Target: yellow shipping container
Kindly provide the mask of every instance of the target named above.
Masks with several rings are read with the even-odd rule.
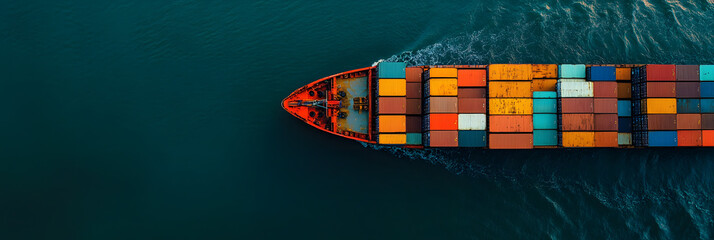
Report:
[[[378,143],[381,144],[406,144],[406,134],[379,134],[378,137]]]
[[[532,82],[532,91],[557,91],[556,89],[557,79],[534,79]]]
[[[489,81],[498,80],[532,80],[532,68],[531,64],[491,64],[488,69],[489,73]]]
[[[594,132],[562,132],[562,147],[594,147],[595,136]]]
[[[458,92],[457,79],[455,78],[434,78],[429,80],[429,96],[457,96]]]
[[[379,115],[378,118],[378,129],[380,133],[387,132],[406,132],[406,115]]]
[[[677,103],[676,98],[649,98],[647,99],[642,99],[641,104],[647,108],[645,108],[646,114],[677,114]]]
[[[456,68],[430,68],[428,71],[428,78],[456,78],[458,73]]]
[[[533,104],[532,99],[520,98],[489,98],[489,113],[499,115],[523,115],[532,114]]]
[[[498,81],[494,82],[489,82],[489,98],[528,98],[532,97],[531,82],[527,81]]]
[[[532,67],[532,77],[533,79],[540,78],[558,78],[558,65],[554,64],[533,64]]]
[[[406,96],[406,79],[378,79],[378,88],[379,96]]]
[[[629,68],[616,68],[616,80],[631,80],[631,69]]]

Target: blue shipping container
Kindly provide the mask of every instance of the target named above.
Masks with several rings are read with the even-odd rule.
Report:
[[[422,143],[422,134],[420,133],[406,133],[406,144],[409,145],[421,145]]]
[[[631,101],[629,100],[618,100],[618,116],[621,117],[628,117],[632,116],[631,111]]]
[[[700,103],[701,107],[701,113],[714,113],[714,99],[701,99]]]
[[[700,107],[700,100],[698,99],[677,99],[677,113],[699,113],[701,112]]]
[[[533,99],[533,113],[557,113],[557,100],[555,99]]]
[[[559,66],[559,78],[586,78],[586,66],[583,64],[563,64]]]
[[[553,99],[557,98],[557,92],[553,91],[534,91],[533,94],[533,98],[538,99]]]
[[[651,147],[676,147],[677,145],[677,131],[650,131],[648,135],[648,145]]]
[[[618,132],[623,133],[631,133],[632,131],[632,118],[630,117],[619,117],[618,120]]]
[[[557,115],[555,114],[533,114],[533,128],[536,129],[557,129]]]
[[[402,62],[380,62],[378,65],[378,78],[395,78],[399,79],[406,78],[406,73],[405,69],[406,67],[406,63]]]
[[[616,79],[616,69],[615,67],[603,66],[595,66],[590,68],[588,76],[588,79],[592,81],[615,81]]]
[[[700,68],[700,81],[714,81],[714,65],[701,65]]]
[[[701,98],[714,98],[714,82],[701,82],[700,85],[700,94]]]
[[[557,146],[558,144],[558,134],[557,130],[534,130],[533,135],[533,142],[534,146]]]
[[[459,147],[486,147],[487,145],[487,139],[486,141],[487,136],[486,131],[459,131],[458,133],[458,137]]]

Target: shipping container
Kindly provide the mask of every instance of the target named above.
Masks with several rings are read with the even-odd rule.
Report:
[[[599,98],[617,98],[618,96],[618,86],[616,82],[593,82],[593,87],[594,97]]]
[[[407,64],[403,62],[380,62],[377,67],[378,77],[380,80],[385,78],[390,79],[406,79],[406,74],[405,69]]]
[[[422,114],[422,108],[421,110],[422,104],[421,99],[406,99],[406,114],[417,115]]]
[[[644,83],[639,83],[638,87],[640,91],[633,92],[636,98],[672,98],[676,97],[676,82],[646,82]]]
[[[714,99],[701,99],[700,102],[701,109],[701,113],[714,113]]]
[[[700,103],[700,99],[677,99],[677,113],[699,113],[701,112]]]
[[[703,130],[702,133],[702,140],[703,146],[710,147],[714,146],[714,130]]]
[[[615,67],[605,66],[594,66],[587,69],[588,79],[592,81],[616,81],[616,71]]]
[[[697,65],[677,65],[676,68],[676,75],[677,81],[699,81],[699,66]]]
[[[421,83],[422,81],[422,79],[423,69],[419,67],[408,67],[410,68],[406,68],[406,82],[411,83]]]
[[[537,79],[554,78],[558,78],[558,66],[555,64],[532,64],[532,78]]]
[[[421,98],[422,96],[422,87],[421,83],[413,82],[407,82],[406,85],[406,97],[409,98]]]
[[[594,98],[560,98],[560,113],[594,113]]]
[[[618,116],[623,117],[628,117],[632,116],[631,111],[631,101],[629,100],[618,100],[617,103],[618,104],[617,108],[618,112]]]
[[[378,114],[406,114],[407,110],[406,97],[380,97],[377,99],[378,103]]]
[[[485,98],[458,98],[458,113],[487,113],[486,100]]]
[[[594,147],[619,147],[619,134],[616,132],[595,132],[594,135]]]
[[[649,131],[647,135],[646,134],[648,146],[653,147],[673,147],[677,146],[677,131]]]
[[[523,115],[532,114],[533,104],[532,99],[518,98],[506,98],[508,99],[490,98],[488,108],[489,114],[504,115]]]
[[[631,69],[629,68],[616,68],[616,80],[621,81],[630,81],[631,79]]]
[[[618,117],[618,132],[625,133],[631,133],[633,128],[632,127],[632,118],[630,117]]]
[[[678,130],[677,133],[677,146],[686,147],[693,147],[702,146],[702,131],[700,130]]]
[[[406,79],[378,79],[378,96],[406,96]]]
[[[536,146],[557,146],[558,144],[558,131],[556,130],[534,130],[533,133],[533,145]]]
[[[592,101],[594,102],[594,113],[610,113],[617,114],[618,112],[618,100],[615,98],[596,98]]]
[[[430,114],[426,116],[426,129],[424,129],[428,131],[443,130],[458,130],[458,114]]]
[[[675,65],[650,64],[648,64],[645,68],[647,81],[676,81],[676,69]]]
[[[702,128],[701,121],[701,114],[677,114],[677,118],[676,122],[678,131],[679,130],[697,130]]]
[[[561,131],[594,131],[594,114],[561,114],[560,119],[561,117]]]
[[[533,91],[556,91],[557,89],[556,90],[557,79],[536,79],[532,80],[532,87]]]
[[[425,100],[425,113],[458,113],[458,97],[430,97]]]
[[[538,99],[556,99],[557,97],[557,92],[553,91],[534,91],[533,94],[533,98]]]
[[[676,97],[679,98],[699,98],[700,96],[700,83],[698,82],[677,82],[676,85]]]
[[[527,81],[495,81],[489,83],[488,89],[490,98],[528,98],[532,97],[531,83]]]
[[[714,114],[701,114],[701,121],[702,129],[707,130],[714,130]]]
[[[533,113],[557,113],[557,99],[533,99]]]
[[[645,111],[642,113],[649,114],[677,114],[677,100],[674,98],[649,98],[647,99],[643,99],[641,102]]]
[[[624,146],[628,146],[632,145],[632,134],[630,133],[618,133],[618,144]]]
[[[458,130],[486,130],[486,114],[458,114]]]
[[[597,131],[608,131],[617,132],[618,130],[618,118],[617,114],[594,114],[594,130]]]
[[[461,98],[485,98],[487,97],[487,93],[486,88],[458,88],[458,97]]]
[[[586,78],[586,66],[583,64],[563,64],[559,66],[559,78],[571,78],[582,79]]]
[[[425,96],[457,96],[458,91],[457,88],[457,78],[432,78],[427,80],[427,84],[425,86]]]
[[[677,130],[677,114],[652,114],[650,115],[645,115],[637,116],[634,120],[635,131],[644,131],[651,130],[655,131],[664,130]]]
[[[383,133],[399,133],[406,132],[406,115],[380,115],[377,120],[378,124],[378,132]]]
[[[422,131],[422,116],[406,116],[406,132],[409,133],[421,133]]]
[[[533,115],[489,115],[489,132],[533,132]]]
[[[456,68],[431,68],[424,73],[426,79],[427,78],[457,78],[458,73]]]
[[[487,145],[487,135],[486,131],[458,131],[458,143],[459,147],[486,147]]]
[[[531,133],[526,134],[522,133],[518,134],[514,133],[507,133],[505,134],[489,134],[489,139],[488,141],[490,149],[533,149],[533,134]]]
[[[592,82],[576,82],[560,81],[557,84],[558,93],[558,97],[565,98],[589,98],[594,97],[594,91]]]
[[[432,147],[458,147],[458,131],[430,131],[424,134],[424,138],[425,146]]]
[[[700,97],[703,98],[714,98],[714,82],[700,82]]]
[[[422,134],[420,133],[406,133],[406,144],[411,145],[422,145]]]
[[[631,90],[631,83],[625,83],[619,82],[617,83],[618,87],[618,91],[617,98],[622,99],[629,99],[632,97]]]
[[[487,79],[487,73],[485,69],[458,69],[458,87],[485,87]]]
[[[385,134],[381,133],[383,134],[378,134],[378,143],[380,144],[393,145],[399,145],[406,144],[407,142],[407,138],[406,134],[402,133],[394,134]]]
[[[700,81],[714,81],[714,65],[700,65]]]
[[[563,147],[594,147],[594,132],[561,132],[562,144]]]
[[[557,129],[558,123],[557,119],[557,114],[533,114],[533,129],[546,130],[553,130]]]
[[[532,69],[530,64],[491,64],[488,69],[489,77],[489,81],[506,80],[532,80]]]

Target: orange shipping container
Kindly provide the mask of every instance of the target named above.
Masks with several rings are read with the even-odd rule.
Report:
[[[533,149],[533,134],[526,134],[520,133],[522,134],[489,134],[489,149]]]
[[[676,119],[676,121],[677,129],[684,130],[697,130],[701,129],[701,114],[677,114]]]
[[[488,69],[489,75],[489,81],[500,80],[532,80],[532,68],[530,64],[491,64]]]
[[[406,134],[402,133],[403,134],[379,134],[378,137],[378,143],[381,144],[406,144]]]
[[[714,147],[714,130],[703,130],[702,133],[702,145],[708,147]]]
[[[677,114],[677,102],[675,98],[649,98],[640,101],[645,106],[646,114]]]
[[[527,115],[532,114],[533,107],[533,103],[532,99],[520,98],[490,98],[489,101],[489,113],[496,115]]]
[[[594,114],[561,114],[561,120],[562,118],[561,125],[562,123],[561,131],[590,131],[594,130]]]
[[[380,133],[391,132],[406,132],[406,115],[379,115],[378,118],[378,129]]]
[[[618,82],[617,85],[618,85],[618,89],[617,98],[624,99],[630,99],[631,97],[631,83],[626,83]]]
[[[378,79],[378,88],[379,96],[406,96],[406,79]]]
[[[532,64],[532,78],[536,79],[537,78],[558,78],[558,66],[555,64]],[[549,91],[551,90],[546,90]]]
[[[457,82],[457,78],[436,78],[428,80],[429,88],[428,94],[431,96],[457,96],[458,91]]]
[[[523,81],[499,81],[495,82],[490,82],[488,89],[490,98],[528,98],[532,97],[531,82]]]
[[[430,68],[428,71],[428,78],[456,78],[458,73],[456,68]]]
[[[594,132],[562,132],[562,147],[594,147]]]
[[[458,87],[485,87],[487,79],[487,73],[485,69],[458,69]]]
[[[700,130],[681,130],[677,131],[677,146],[687,146],[691,147],[702,146],[702,131]]]
[[[489,132],[533,132],[533,119],[532,115],[490,115],[489,118]]]
[[[557,83],[557,79],[534,79],[532,82],[532,90],[535,91],[557,91],[556,87]]]
[[[429,124],[429,130],[433,131],[434,130],[458,130],[458,114],[428,114]]]
[[[625,80],[630,81],[631,79],[631,69],[629,68],[616,68],[616,80]]]
[[[619,147],[618,140],[618,132],[595,132],[594,135],[594,146],[597,147]]]

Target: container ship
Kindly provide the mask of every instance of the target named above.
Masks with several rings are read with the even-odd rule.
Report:
[[[320,130],[349,139],[374,144],[398,146],[408,148],[455,148],[460,147],[494,149],[577,148],[706,147],[714,147],[714,65],[619,64],[601,65],[571,64],[513,64],[408,66],[402,62],[380,62],[374,66],[345,72],[320,79],[297,89],[282,101],[282,107],[293,116]]]

